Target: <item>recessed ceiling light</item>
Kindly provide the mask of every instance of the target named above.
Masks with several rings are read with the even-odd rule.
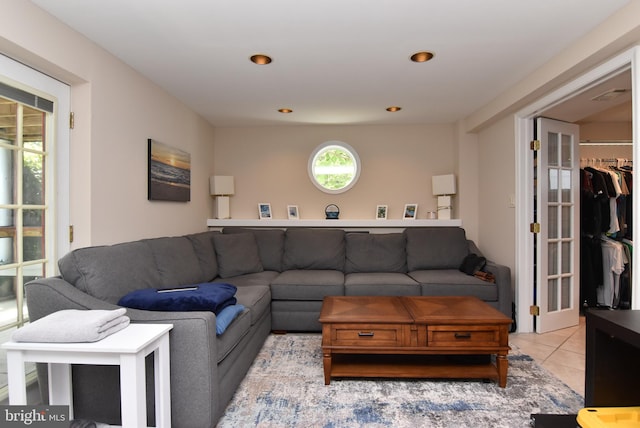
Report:
[[[396,112],[401,110],[402,108],[398,106],[391,106],[386,108],[386,110],[390,112]]]
[[[434,57],[434,53],[427,51],[421,51],[411,55],[410,59],[414,62],[422,63],[420,62],[426,62],[430,60]]]
[[[254,63],[260,65],[264,65],[268,64],[272,62],[272,60],[269,56],[262,54],[255,54],[250,57],[250,60]]]
[[[285,108],[278,109],[278,112],[283,113],[292,113],[293,111],[292,109],[286,108]]]

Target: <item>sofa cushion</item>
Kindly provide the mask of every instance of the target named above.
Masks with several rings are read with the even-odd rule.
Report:
[[[156,265],[156,261],[150,246],[141,241],[105,246],[89,247],[74,250],[61,258],[58,263],[62,278],[87,294],[115,305],[121,297],[130,292],[139,289],[156,287],[163,282]]]
[[[264,269],[281,272],[282,268],[282,259],[284,248],[284,244],[285,234],[284,230],[278,229],[268,229],[264,230],[250,229],[238,227],[227,227],[223,229],[223,233],[227,234],[236,233],[253,233],[258,247],[259,256]]]
[[[345,242],[344,238],[345,234],[344,230],[330,229],[317,229],[294,228],[286,230],[285,239],[283,262],[283,270],[305,269],[322,270],[332,270],[343,271],[345,263]]]
[[[322,300],[325,296],[340,295],[344,295],[344,275],[342,271],[328,270],[289,270],[281,273],[272,281],[271,286],[272,300],[302,300],[300,301]]]
[[[196,284],[207,280],[204,276],[197,256],[191,241],[185,237],[164,237],[160,238],[141,240],[149,246],[155,259],[157,268],[163,281],[155,286],[172,287],[181,285]]]
[[[409,275],[419,283],[421,287],[421,294],[424,296],[474,296],[485,301],[498,301],[498,288],[496,284],[483,281],[473,276],[467,275],[457,269],[443,269],[441,270],[425,270],[409,272]]]
[[[125,295],[118,301],[118,305],[126,307],[145,310],[166,311],[210,311],[217,314],[226,307],[237,303],[235,296],[237,288],[231,284],[223,283],[205,283],[184,287],[169,289],[148,288],[134,291]]]
[[[419,296],[421,292],[419,283],[409,276],[403,273],[384,272],[386,273],[350,273],[345,275],[345,295],[374,296]]]
[[[469,246],[466,238],[464,229],[457,227],[428,227],[424,228],[408,228],[404,231],[407,241],[407,267],[409,271],[428,269],[458,269],[466,255],[469,253]]]
[[[221,232],[216,231],[210,231],[187,235],[186,236],[191,242],[199,262],[203,275],[204,281],[212,281],[218,274],[218,268],[213,241],[213,236]]]
[[[239,314],[231,324],[227,328],[223,334],[217,336],[216,342],[217,352],[217,363],[221,362],[225,358],[234,350],[251,329],[250,316],[250,311],[246,310]]]
[[[245,306],[250,311],[251,325],[255,325],[263,316],[266,312],[270,310],[271,296],[270,286],[266,285],[243,285],[238,287],[236,297],[239,303]]]
[[[226,278],[246,274],[260,272],[264,270],[259,257],[258,249],[254,235],[251,233],[242,233],[238,234],[222,234],[214,235],[214,246],[217,258],[219,277]]]
[[[405,242],[406,240],[404,234],[400,233],[381,234],[373,233],[348,233],[345,235],[346,247],[346,256],[345,273],[368,272],[392,272],[407,273]]]

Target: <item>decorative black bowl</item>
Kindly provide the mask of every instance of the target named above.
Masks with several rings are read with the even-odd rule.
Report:
[[[340,211],[338,206],[334,204],[329,204],[325,209],[326,219],[338,219]]]

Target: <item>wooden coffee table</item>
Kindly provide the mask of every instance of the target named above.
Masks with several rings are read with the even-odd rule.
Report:
[[[505,387],[507,378],[508,330],[512,320],[479,299],[472,297],[453,297],[330,296],[324,299],[319,320],[322,324],[322,344],[325,385],[330,384],[331,377],[445,378],[476,378],[496,380],[501,387]],[[495,354],[495,362],[490,356]]]

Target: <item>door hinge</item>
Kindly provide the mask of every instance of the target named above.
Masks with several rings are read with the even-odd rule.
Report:
[[[75,226],[71,225],[69,227],[69,242],[72,243],[73,243],[74,237],[74,227]]]
[[[530,143],[530,149],[536,151],[540,150],[541,148],[541,144],[540,140],[532,140]]]
[[[530,315],[537,316],[539,316],[540,312],[539,306],[535,305],[531,305],[533,306],[530,306]]]
[[[74,112],[70,112],[69,117],[69,127],[70,129],[74,129],[75,123],[75,117]]]
[[[541,229],[541,227],[540,223],[531,223],[530,226],[530,232],[535,234],[540,233]]]

